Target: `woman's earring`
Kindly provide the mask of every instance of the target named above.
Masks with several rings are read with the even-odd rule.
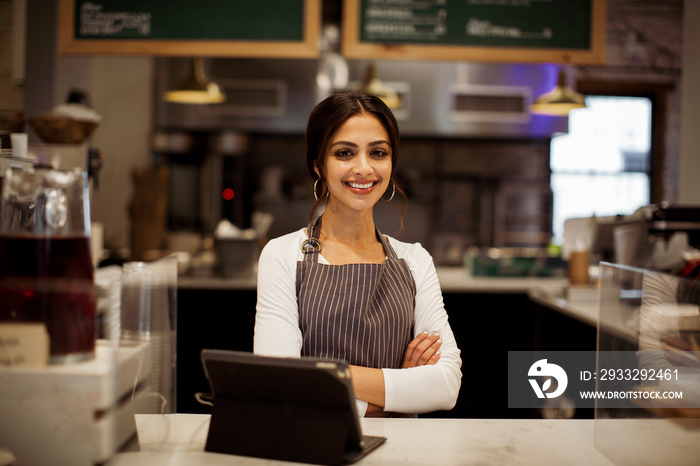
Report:
[[[320,180],[320,178],[315,180],[313,187],[313,192],[315,200],[318,200],[319,198],[317,194],[317,187],[318,183]]]
[[[317,193],[317,186],[319,181],[321,181],[321,177],[314,182],[313,191],[314,196],[315,200],[319,201],[319,197]],[[330,194],[330,192],[326,190],[325,199],[328,199]],[[323,190],[323,186],[322,184],[322,188]]]
[[[392,188],[392,193],[389,199],[386,199],[386,200],[382,198],[382,201],[387,202],[391,202],[389,201],[393,200],[396,190],[396,185],[393,181],[392,183],[393,189]]]

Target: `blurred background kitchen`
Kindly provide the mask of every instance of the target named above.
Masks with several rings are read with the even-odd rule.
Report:
[[[60,165],[81,163],[91,174],[90,196],[96,264],[105,265],[154,259],[176,251],[179,263],[177,306],[177,409],[186,412],[200,410],[191,394],[206,389],[198,358],[202,346],[251,350],[255,295],[255,262],[260,242],[305,226],[313,199],[312,184],[305,166],[304,130],[307,116],[316,103],[333,90],[364,87],[373,76],[390,89],[402,136],[397,178],[409,197],[402,240],[421,242],[435,258],[452,325],[463,353],[475,357],[470,366],[487,372],[496,350],[543,348],[595,350],[595,316],[586,311],[564,321],[549,296],[532,296],[531,288],[552,285],[552,299],[561,297],[565,285],[582,284],[591,289],[597,260],[606,259],[669,270],[682,264],[683,254],[697,244],[700,198],[700,91],[700,2],[693,0],[606,0],[604,65],[345,59],[340,54],[342,2],[323,0],[318,58],[240,58],[59,53],[59,3],[51,0],[0,0],[0,113],[5,131],[28,133],[27,155]],[[30,119],[65,111],[69,103],[98,122],[77,144],[53,144]],[[163,95],[191,75],[193,68],[218,85],[226,100],[222,103],[199,105],[166,102]],[[533,113],[530,106],[560,80],[585,97],[585,107],[557,116]],[[478,387],[465,384],[455,416],[514,416]],[[644,241],[627,228],[636,245],[652,245],[646,234],[664,247],[621,256],[628,248],[614,248],[614,227],[632,224],[644,228]],[[378,208],[377,225],[386,234],[397,233],[401,202],[393,201]],[[547,278],[553,282],[468,281],[467,269],[473,275]],[[571,252],[586,252],[582,275],[567,275]],[[505,329],[501,310],[512,311]]]
[[[222,218],[241,228],[249,228],[253,211],[273,213],[270,237],[304,226],[312,199],[311,184],[305,169],[303,131],[307,114],[330,89],[361,85],[372,64],[381,79],[396,90],[403,106],[396,111],[403,135],[398,177],[410,196],[404,239],[424,243],[439,264],[459,264],[468,247],[543,247],[562,244],[565,218],[632,214],[639,207],[664,201],[683,204],[700,203],[698,139],[699,98],[693,83],[700,59],[692,25],[698,14],[693,1],[607,1],[605,66],[346,60],[339,57],[340,2],[323,2],[322,53],[320,59],[257,59],[205,58],[202,62],[208,78],[217,83],[228,98],[223,104],[201,106],[166,103],[160,96],[188,74],[193,58],[64,55],[57,52],[58,5],[52,1],[2,0],[0,32],[0,110],[5,117],[33,117],[50,111],[76,89],[87,91],[90,104],[103,119],[88,145],[99,149],[102,164],[92,194],[92,219],[104,226],[105,258],[141,258],[145,248],[200,250],[198,237],[210,236]],[[134,198],[133,171],[154,165],[168,169],[166,228],[154,242],[133,245],[131,205]],[[531,115],[528,104],[554,86],[560,69],[569,85],[586,96],[587,107],[563,117]],[[380,216],[380,228],[390,234],[396,232],[399,202],[386,205],[389,214]],[[28,126],[29,143],[42,143]],[[228,201],[221,194],[227,187],[236,194]],[[480,103],[469,108],[469,98]]]

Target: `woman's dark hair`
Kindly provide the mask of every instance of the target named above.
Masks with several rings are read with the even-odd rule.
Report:
[[[307,167],[314,183],[318,180],[318,187],[314,184],[315,194],[319,197],[309,213],[312,221],[316,210],[325,201],[328,194],[328,188],[323,177],[318,175],[315,170],[316,166],[322,174],[326,152],[332,137],[346,121],[355,116],[369,114],[376,118],[382,125],[388,134],[391,151],[392,170],[391,181],[404,199],[404,204],[401,216],[401,228],[403,228],[403,216],[407,202],[406,193],[396,184],[394,173],[396,168],[399,146],[399,134],[398,125],[392,112],[386,104],[378,97],[359,91],[348,91],[334,93],[322,101],[314,108],[309,117],[306,132],[306,155]]]

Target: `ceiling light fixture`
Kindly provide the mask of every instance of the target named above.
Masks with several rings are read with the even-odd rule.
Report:
[[[221,93],[218,85],[213,82],[209,82],[204,71],[204,65],[203,58],[193,58],[189,76],[183,81],[164,94],[163,98],[168,102],[188,104],[215,104],[224,102],[226,98],[225,94]]]
[[[555,116],[568,116],[569,112],[574,109],[586,107],[584,96],[578,93],[566,84],[566,76],[563,70],[559,68],[557,85],[553,90],[538,97],[530,108],[532,113]]]

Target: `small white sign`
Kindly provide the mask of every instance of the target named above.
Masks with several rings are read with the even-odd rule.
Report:
[[[49,337],[44,323],[28,323],[24,322],[12,323],[5,322],[0,324],[0,367],[43,366],[47,366],[49,358]]]

